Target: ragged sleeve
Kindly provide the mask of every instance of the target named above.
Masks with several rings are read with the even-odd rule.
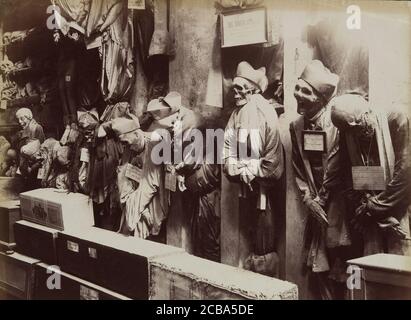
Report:
[[[290,134],[292,145],[292,155],[291,160],[297,186],[300,192],[303,199],[306,197],[310,196],[310,190],[303,161],[301,157],[298,144],[294,127],[293,122],[290,125]]]
[[[380,193],[376,196],[372,198],[369,205],[371,210],[381,213],[385,213],[398,206],[409,205],[410,195],[410,174],[411,170],[410,163],[410,153],[409,120],[406,114],[397,111],[395,112],[391,112],[388,116],[388,121],[395,157],[394,172],[391,180],[387,185],[386,190]],[[398,212],[397,214],[402,216],[405,212]]]
[[[263,149],[261,153],[261,157],[259,165],[259,169],[257,172],[257,177],[264,182],[268,183],[273,180],[279,180],[283,174],[284,170],[284,153],[283,146],[281,141],[277,118],[269,119],[270,120],[265,119],[265,130],[261,130],[265,136],[263,140],[265,142]]]

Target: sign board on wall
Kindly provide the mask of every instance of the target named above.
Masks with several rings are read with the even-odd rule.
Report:
[[[231,11],[220,15],[221,21],[221,45],[223,48],[237,46],[253,44],[264,43],[268,41],[267,22],[267,13],[265,8],[258,8],[252,9]]]
[[[128,0],[128,9],[143,10],[145,10],[145,0]]]

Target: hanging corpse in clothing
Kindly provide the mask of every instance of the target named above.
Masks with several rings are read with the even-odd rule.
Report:
[[[62,13],[60,30],[71,39],[60,40],[62,44],[59,64],[60,72],[60,94],[62,99],[65,116],[66,131],[61,140],[62,144],[75,141],[78,133],[76,112],[79,107],[90,109],[99,105],[101,94],[109,104],[126,101],[133,81],[134,72],[133,57],[133,31],[132,21],[127,9],[127,1],[119,0],[104,0],[100,1],[86,0],[70,2],[63,0],[55,0],[54,3],[62,9]],[[101,69],[94,68],[101,59]],[[100,79],[100,89],[98,85],[98,79]]]
[[[280,138],[277,114],[273,106],[259,94],[266,90],[268,81],[263,68],[256,70],[247,62],[241,62],[238,66],[236,76],[233,81],[236,104],[236,108],[231,115],[225,130],[224,159],[224,173],[230,181],[240,183],[239,205],[240,215],[248,216],[250,221],[248,225],[252,252],[251,257],[270,255],[276,256],[278,231],[277,233],[276,219],[284,208],[283,199],[284,191],[281,187],[284,175],[284,152]],[[267,270],[263,273],[274,275],[274,270]]]

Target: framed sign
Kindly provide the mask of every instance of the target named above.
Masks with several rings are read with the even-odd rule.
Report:
[[[145,0],[128,0],[128,9],[143,10],[145,10]]]
[[[384,168],[381,166],[353,166],[352,169],[353,189],[362,191],[367,190],[371,190],[382,191],[386,189],[386,184]]]
[[[264,43],[268,42],[267,15],[266,8],[254,8],[256,9],[236,10],[220,14],[221,36],[221,45],[223,48],[237,46]]]
[[[320,152],[322,153],[327,152],[326,143],[326,133],[323,131],[304,130],[302,133],[303,137],[302,136],[303,146],[303,151],[316,152]]]

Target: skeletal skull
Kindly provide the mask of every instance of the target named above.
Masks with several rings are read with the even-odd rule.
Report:
[[[246,105],[250,100],[252,95],[258,91],[258,89],[256,85],[244,78],[239,77],[235,77],[237,78],[234,78],[233,83],[234,98],[236,101],[236,106],[239,107]]]
[[[319,95],[305,80],[299,79],[295,87],[294,93],[294,97],[296,98],[298,106],[297,112],[302,115],[309,119],[316,115],[321,109],[325,104],[323,100]]]

